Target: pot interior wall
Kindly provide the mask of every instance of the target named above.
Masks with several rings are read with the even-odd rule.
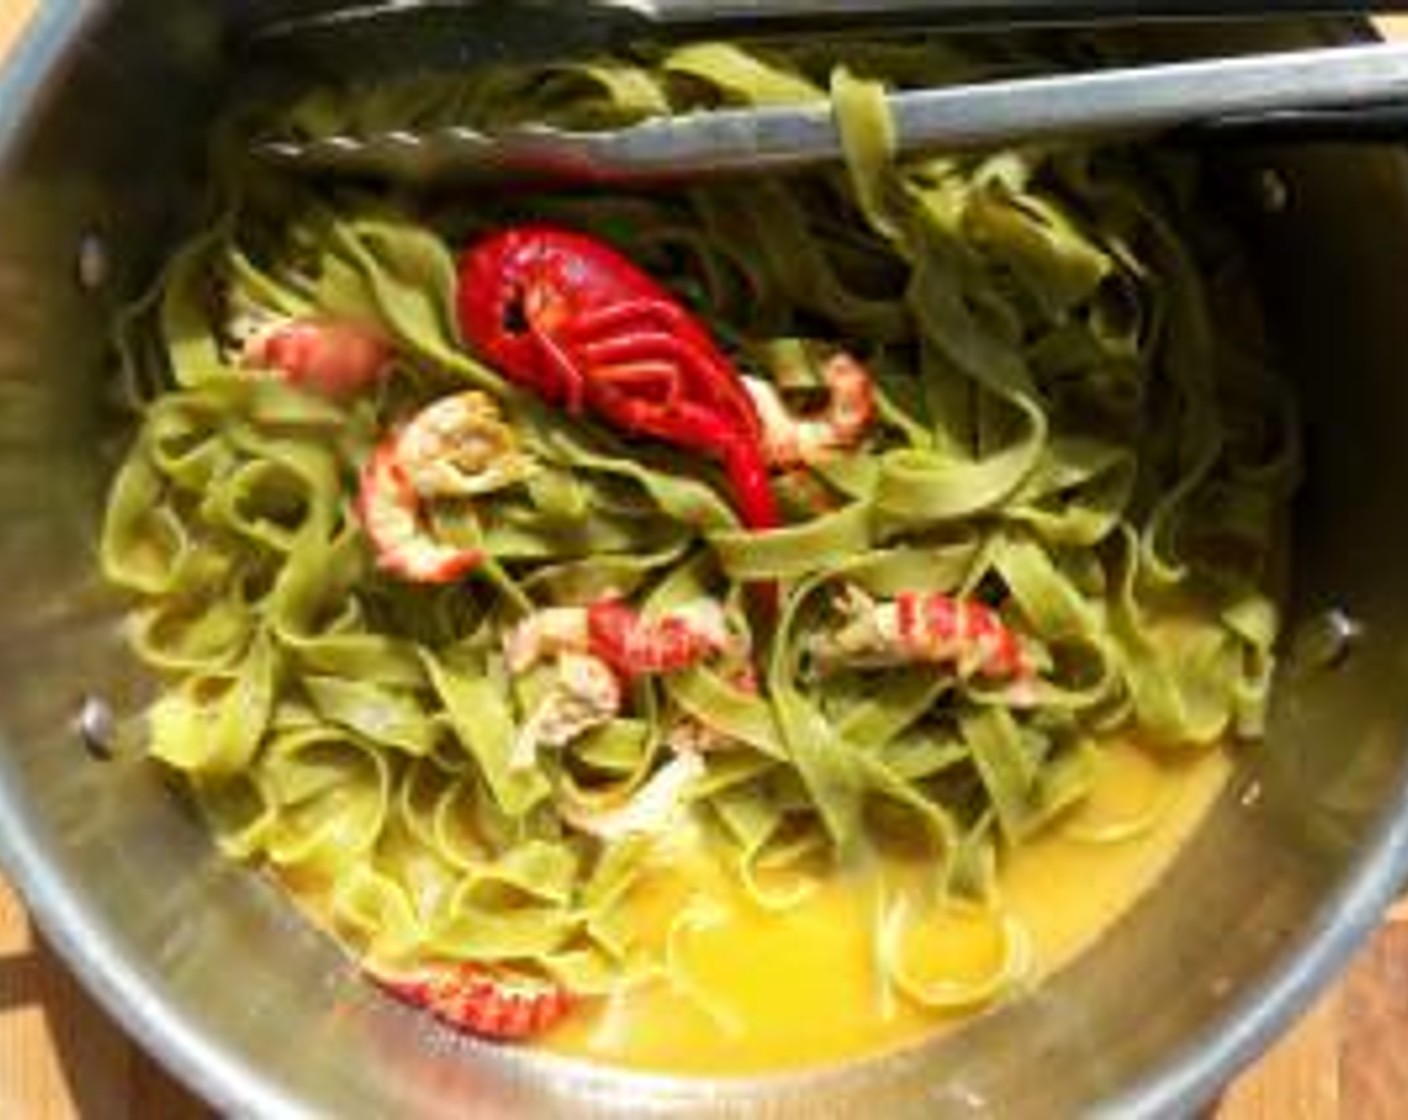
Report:
[[[1408,475],[1408,383],[1399,360],[1408,344],[1408,164],[1393,150],[1267,151],[1224,156],[1218,180],[1257,251],[1276,337],[1302,396],[1310,470],[1294,523],[1292,632],[1337,606],[1364,624],[1362,640],[1337,668],[1287,672],[1270,736],[1171,873],[1102,946],[1029,998],[932,1047],[846,1069],[752,1083],[712,1084],[615,1075],[561,1062],[503,1055],[451,1037],[368,991],[326,941],[302,924],[265,881],[216,857],[180,793],[129,752],[103,762],[86,755],[72,727],[83,697],[94,694],[136,711],[147,687],[123,650],[116,599],[99,584],[93,556],[106,481],[122,443],[112,437],[107,332],[115,308],[141,286],[192,211],[203,124],[216,97],[215,30],[196,15],[159,20],[148,3],[125,6],[123,23],[102,27],[33,120],[0,185],[0,853],[64,953],[130,1028],[218,1104],[267,1115],[290,1111],[431,1116],[544,1109],[701,1108],[818,1114],[1065,1113],[1090,1102],[1143,1111],[1195,1100],[1328,972],[1372,921],[1404,860],[1404,717],[1408,699],[1408,524],[1399,490]],[[76,254],[87,234],[100,233],[109,255],[106,284],[90,292],[77,283]],[[1279,174],[1286,205],[1267,213],[1267,168]]]

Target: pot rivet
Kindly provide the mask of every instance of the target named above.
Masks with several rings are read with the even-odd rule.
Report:
[[[79,285],[85,291],[92,292],[101,288],[106,283],[109,273],[109,257],[107,247],[103,238],[95,232],[89,231],[81,236],[78,245],[76,260],[76,272]]]
[[[1341,608],[1335,607],[1323,612],[1300,629],[1292,651],[1295,662],[1303,669],[1313,670],[1334,668],[1342,664],[1364,633],[1364,625]]]
[[[89,696],[84,699],[76,721],[76,730],[83,745],[90,755],[96,759],[107,760],[113,756],[117,732],[116,720],[109,704],[99,697]]]
[[[1264,212],[1270,214],[1279,214],[1287,209],[1290,197],[1289,187],[1283,175],[1275,168],[1263,168],[1255,176],[1255,194],[1259,205]]]

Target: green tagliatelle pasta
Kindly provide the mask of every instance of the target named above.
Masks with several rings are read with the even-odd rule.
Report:
[[[693,814],[761,905],[784,908],[804,893],[806,876],[895,843],[929,853],[939,905],[987,907],[1006,941],[1020,945],[992,885],[994,852],[1026,841],[1084,796],[1101,743],[1119,733],[1172,749],[1261,733],[1276,634],[1269,563],[1297,463],[1287,402],[1263,369],[1255,322],[1214,323],[1207,276],[1236,260],[1198,228],[1183,170],[1133,150],[1069,147],[897,160],[882,89],[970,76],[1011,59],[961,57],[939,44],[748,49],[710,42],[625,60],[528,68],[359,91],[326,91],[262,124],[292,134],[541,120],[592,128],[707,107],[832,99],[847,163],[801,177],[718,182],[655,192],[397,198],[349,186],[311,187],[223,159],[222,216],[176,254],[152,299],[124,318],[121,349],[143,422],[114,483],[101,548],[107,575],[137,595],[132,640],[165,685],[149,716],[152,754],[188,776],[228,852],[268,864],[322,905],[343,937],[379,959],[500,962],[550,974],[578,993],[603,993],[672,955],[643,941],[624,904],[656,838],[607,842],[570,822],[625,803],[670,761],[665,731],[684,715],[725,739],[687,791]],[[571,417],[511,385],[461,344],[454,315],[455,254],[478,233],[521,219],[556,221],[606,238],[674,290],[746,371],[794,391],[819,385],[815,343],[843,346],[874,374],[880,420],[861,449],[776,482],[789,523],[773,532],[745,531],[709,463]],[[524,769],[513,764],[514,742],[542,680],[510,674],[500,647],[505,629],[530,610],[616,591],[655,611],[708,594],[747,632],[750,581],[776,581],[782,596],[774,627],[751,633],[762,685],[754,692],[718,663],[635,684],[623,715]],[[492,395],[536,467],[526,479],[444,512],[439,531],[488,557],[474,576],[450,587],[408,586],[380,570],[352,507],[361,468],[390,424],[432,400],[467,387]],[[809,652],[844,584],[881,598],[912,590],[982,598],[1045,652],[1030,704],[1014,705],[1009,690],[933,666],[819,676]],[[346,401],[327,399],[243,370],[230,345],[230,316],[249,309],[289,316],[347,317],[375,326],[395,343],[396,371],[373,391]],[[965,1006],[991,998],[1000,984],[920,984],[895,961],[908,906],[885,909],[880,954],[898,990],[927,1005]]]

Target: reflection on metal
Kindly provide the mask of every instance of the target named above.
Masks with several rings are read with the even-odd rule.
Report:
[[[1352,651],[1364,634],[1364,625],[1338,606],[1322,612],[1303,623],[1296,630],[1291,645],[1289,668],[1298,675],[1305,673],[1342,667]]]
[[[103,760],[111,758],[114,752],[117,733],[116,720],[109,704],[99,696],[89,696],[84,701],[76,721],[76,727],[82,744],[93,757]]]
[[[80,237],[76,257],[76,273],[78,282],[83,291],[94,292],[104,286],[109,276],[109,261],[106,243],[98,233],[89,230]]]
[[[1268,167],[1260,169],[1255,178],[1255,196],[1258,204],[1265,214],[1280,214],[1286,210],[1290,199],[1289,188],[1283,175],[1275,168]]]

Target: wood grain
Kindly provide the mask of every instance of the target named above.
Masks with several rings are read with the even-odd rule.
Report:
[[[95,1118],[118,1120],[179,1120],[208,1116],[210,1112],[170,1078],[127,1038],[87,996],[36,933],[15,896],[0,881],[0,1116],[40,1120]],[[1283,1040],[1228,1090],[1215,1112],[1216,1120],[1391,1120],[1408,1114],[1408,903],[1400,903],[1343,980]],[[0,57],[18,35],[37,0],[0,0]],[[1408,38],[1407,16],[1381,20],[1388,34]]]
[[[18,37],[20,31],[25,25],[34,6],[35,0],[5,0],[0,7],[0,58],[6,53],[11,45]]]
[[[122,1033],[80,988],[54,954],[35,933],[22,907],[10,891],[0,884],[0,1116],[44,1120],[69,1120],[76,1117],[93,1118],[177,1120],[209,1116],[208,1110],[174,1082]]]

